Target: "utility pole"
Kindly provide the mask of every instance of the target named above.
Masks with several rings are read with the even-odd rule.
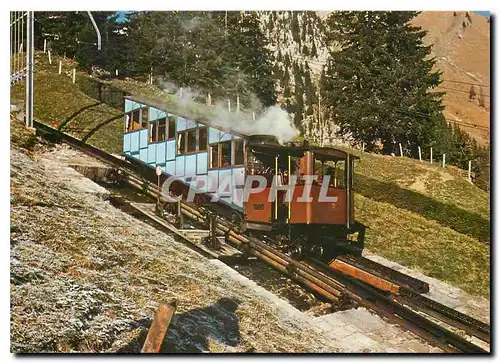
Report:
[[[97,25],[90,11],[87,11],[89,17],[96,32],[97,36],[97,49],[100,50],[101,50],[101,35]]]
[[[34,101],[33,92],[33,84],[34,52],[34,11],[27,11],[27,43],[26,62],[27,66],[26,79],[26,100],[25,121],[26,127],[33,128],[33,105]]]

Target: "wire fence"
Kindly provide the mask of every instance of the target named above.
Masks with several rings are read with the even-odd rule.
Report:
[[[12,11],[10,14],[10,82],[11,86],[23,79],[26,74],[27,66],[26,60],[27,38],[28,31],[27,30],[27,11]]]

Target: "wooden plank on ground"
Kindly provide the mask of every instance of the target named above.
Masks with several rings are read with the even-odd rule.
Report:
[[[177,306],[176,300],[172,300],[169,304],[160,304],[158,309],[155,314],[152,324],[150,328],[141,352],[142,353],[159,353],[163,342],[165,338],[169,325],[174,314]]]

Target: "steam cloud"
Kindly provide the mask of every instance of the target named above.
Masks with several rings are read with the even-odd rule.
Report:
[[[262,134],[266,134],[275,136],[281,144],[294,140],[299,134],[289,114],[279,106],[275,105],[267,108],[261,113],[255,115],[257,120],[253,121],[252,111],[236,113],[236,104],[231,103],[231,112],[229,112],[227,101],[226,103],[218,102],[212,107],[212,111],[206,115],[206,119],[215,125],[226,128],[233,131],[249,135]],[[179,107],[187,109],[201,106],[194,100],[205,98],[198,92],[189,88],[183,88],[181,93],[181,88],[176,88],[175,94]],[[260,103],[256,97],[252,94],[251,101],[251,106],[254,110]],[[165,83],[166,89],[172,89],[172,82]]]

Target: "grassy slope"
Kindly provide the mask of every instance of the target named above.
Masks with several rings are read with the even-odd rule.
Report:
[[[35,99],[34,114],[36,119],[48,124],[59,127],[67,132],[92,144],[113,153],[121,153],[123,124],[122,111],[109,106],[87,96],[79,90],[77,85],[73,84],[69,75],[72,65],[68,60],[64,62],[62,75],[58,75],[58,59],[54,57],[52,65],[49,65],[47,60],[43,53],[37,53],[35,60]],[[11,98],[24,99],[24,84],[18,84],[11,89]]]
[[[464,177],[464,172],[449,166],[442,168],[439,163],[420,162],[413,159],[387,156],[365,153],[349,148],[350,151],[361,158],[355,165],[356,218],[368,227],[365,246],[372,251],[406,266],[420,270],[424,274],[444,280],[475,295],[489,296],[490,266],[489,262],[490,254],[490,221],[489,194],[469,183]]]
[[[426,274],[446,281],[476,295],[489,296],[489,195],[466,181],[460,171],[453,167],[441,168],[437,163],[419,162],[412,159],[369,154],[349,149],[362,158],[356,165],[355,187],[356,193],[356,214],[359,221],[367,226],[366,247],[374,252]],[[92,106],[97,102],[81,93],[68,76],[58,76],[55,63],[51,66],[40,60],[36,77],[35,116],[46,122],[55,122],[60,125],[76,112],[90,106],[68,122],[68,127],[82,127],[88,130],[105,123],[87,141],[112,152],[119,153],[121,149],[122,122],[121,118],[106,124],[106,120],[119,115],[120,111],[105,105]],[[164,96],[162,92],[153,86],[133,81],[113,80],[113,85],[138,94]],[[22,99],[22,87],[16,86],[13,91],[13,97]],[[81,137],[87,134],[73,131],[75,135]]]

